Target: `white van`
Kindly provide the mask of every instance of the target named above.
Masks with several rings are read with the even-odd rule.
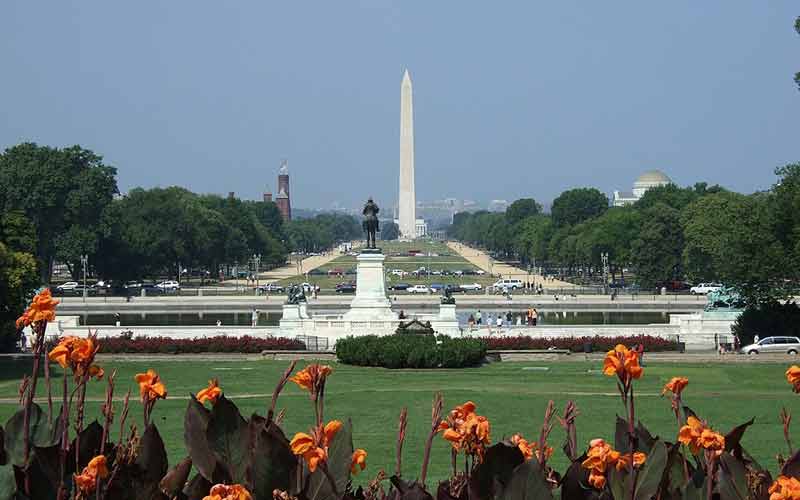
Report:
[[[501,279],[492,285],[494,289],[498,290],[499,289],[506,289],[510,290],[524,287],[523,286],[523,282],[518,279]]]

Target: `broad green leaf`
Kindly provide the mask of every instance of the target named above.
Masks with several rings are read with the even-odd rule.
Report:
[[[275,489],[286,491],[290,488],[292,477],[297,465],[297,460],[290,447],[289,442],[279,427],[272,422],[266,428],[267,420],[253,413],[249,423],[250,435],[254,439],[252,456],[250,460],[251,492],[255,498],[269,498]]]
[[[158,500],[164,497],[159,487],[159,483],[168,470],[167,454],[161,437],[155,425],[151,423],[147,427],[141,439],[135,464],[139,471],[134,480],[137,500]]]
[[[718,487],[720,496],[720,500],[748,500],[749,497],[746,474],[747,474],[744,464],[727,452],[720,455]]]
[[[29,423],[30,429],[31,446],[47,447],[57,443],[60,436],[58,428],[59,418],[55,418],[53,426],[49,426],[47,415],[38,404],[32,403]],[[10,417],[5,427],[4,446],[10,462],[19,466],[23,465],[24,457],[24,409],[21,409]]]
[[[497,497],[498,500],[552,500],[553,496],[543,472],[535,460],[529,460],[518,466],[512,473],[510,480]]]
[[[207,431],[208,424],[210,417],[210,411],[197,401],[193,395],[191,395],[185,415],[184,420],[184,442],[188,453],[192,460],[194,466],[208,481],[212,481],[216,464],[216,460],[208,442]]]
[[[666,466],[667,458],[666,447],[662,441],[656,440],[652,447],[651,451],[638,473],[636,480],[636,485],[635,500],[649,500],[655,495],[662,480]]]
[[[248,454],[250,446],[250,440],[247,423],[242,417],[237,407],[222,394],[212,408],[206,434],[210,449],[215,455],[219,466],[226,470],[232,482],[243,484],[247,482],[247,476]]]

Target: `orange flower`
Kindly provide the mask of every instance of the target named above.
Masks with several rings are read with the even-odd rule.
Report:
[[[98,455],[91,459],[80,475],[76,474],[74,477],[77,487],[84,493],[91,493],[96,487],[98,478],[103,479],[109,476],[105,455]]]
[[[787,380],[793,387],[793,391],[796,393],[800,393],[800,369],[797,365],[793,365],[785,372]]]
[[[604,365],[603,370],[605,375],[610,376],[617,375],[624,384],[629,382],[632,379],[637,379],[641,377],[643,370],[639,364],[639,354],[636,350],[631,350],[619,343],[614,349],[608,352],[604,360]]]
[[[771,486],[768,491],[770,494],[769,500],[795,500],[800,498],[800,481],[793,477],[779,476]]]
[[[538,443],[525,440],[521,434],[515,434],[510,437],[510,442],[517,447],[522,453],[525,460],[530,460],[535,457],[541,460],[541,453],[538,447]],[[544,455],[545,460],[550,458],[553,452],[553,448],[549,446],[545,446]]]
[[[490,422],[484,417],[475,413],[476,406],[473,402],[469,401],[450,411],[448,418],[440,423],[438,431],[443,431],[443,438],[451,442],[454,449],[463,450],[469,454],[477,454],[481,456],[486,445],[490,444]]]
[[[56,362],[63,368],[71,368],[76,379],[81,377],[86,374],[99,380],[103,377],[104,371],[101,367],[92,364],[96,354],[101,349],[96,337],[91,334],[88,338],[83,338],[67,336],[62,338],[57,346],[52,349],[48,354],[48,358],[52,361]]]
[[[214,405],[222,392],[218,384],[218,379],[215,378],[209,381],[208,387],[203,389],[197,393],[196,397],[197,401],[202,404],[206,401],[210,401]]]
[[[141,397],[143,402],[166,398],[167,392],[157,373],[152,369],[148,369],[146,373],[140,373],[135,376],[135,380],[139,384]]]
[[[19,328],[41,321],[54,321],[56,316],[55,311],[59,301],[52,298],[51,293],[49,289],[45,289],[34,297],[32,302],[22,316],[17,320],[16,325]]]
[[[683,390],[688,384],[688,379],[683,377],[673,377],[664,387],[662,391],[662,396],[668,392],[672,392],[674,395],[679,396]]]
[[[697,454],[701,448],[719,453],[724,450],[725,444],[725,438],[703,424],[700,420],[693,416],[689,416],[685,425],[679,430],[678,441],[688,446],[693,454]]]
[[[334,420],[323,426],[313,429],[311,435],[305,433],[299,432],[295,434],[290,443],[293,454],[303,457],[306,461],[311,472],[315,471],[319,463],[327,460],[327,450],[335,435],[343,425],[339,420]]]
[[[326,365],[311,364],[297,373],[289,379],[302,388],[312,393],[316,391],[332,371],[331,367]]]
[[[628,453],[620,455],[616,463],[616,470],[621,471],[628,470],[630,463],[632,454]],[[644,452],[633,452],[633,467],[639,467],[645,463],[647,456]]]
[[[597,489],[603,489],[606,483],[606,473],[612,467],[616,467],[617,471],[626,471],[630,467],[631,457],[632,457],[634,467],[640,467],[646,460],[646,454],[638,452],[622,454],[615,450],[607,443],[602,439],[595,439],[590,442],[590,447],[587,453],[587,458],[581,463],[582,467],[590,471],[589,478],[589,484]]]
[[[210,490],[209,495],[205,496],[203,500],[253,500],[253,498],[249,491],[239,484],[228,485],[220,484],[216,484]]]
[[[351,464],[351,474],[357,474],[360,470],[364,470],[366,467],[366,462],[367,452],[362,449],[356,449],[352,455]]]

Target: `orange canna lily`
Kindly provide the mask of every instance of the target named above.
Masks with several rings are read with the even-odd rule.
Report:
[[[617,471],[621,471],[628,470],[630,465],[631,457],[631,453],[621,454],[615,464]],[[634,452],[633,455],[633,464],[634,468],[639,467],[645,463],[647,456],[644,452]]]
[[[93,334],[86,338],[75,337],[69,336],[61,338],[59,342],[48,354],[49,360],[56,362],[63,368],[70,368],[77,379],[87,374],[99,380],[103,377],[104,371],[101,367],[92,364],[96,354],[100,348],[99,342]]]
[[[308,465],[310,472],[315,471],[319,463],[327,460],[327,450],[333,438],[343,425],[339,420],[334,420],[323,426],[312,430],[312,434],[308,434],[300,432],[296,433],[290,443],[293,454],[303,457]]]
[[[681,427],[678,437],[678,441],[688,446],[693,454],[697,454],[700,448],[721,453],[725,446],[725,438],[703,424],[700,420],[693,416],[687,417],[687,424]]]
[[[793,391],[796,393],[800,393],[800,369],[797,365],[793,365],[785,372],[787,380],[793,387]]]
[[[639,363],[639,353],[635,350],[630,349],[619,343],[615,348],[607,353],[604,362],[603,371],[605,375],[610,376],[617,375],[623,383],[627,383],[632,379],[637,379],[641,377],[643,370]]]
[[[640,467],[646,460],[646,454],[641,452],[622,454],[614,449],[602,439],[595,439],[590,442],[590,447],[586,454],[587,458],[582,462],[581,466],[590,471],[589,480],[589,484],[597,489],[603,489],[606,483],[606,473],[612,467],[621,472],[629,469],[632,459],[634,467]]]
[[[679,396],[688,384],[688,379],[683,377],[673,377],[664,387],[662,391],[662,395],[667,394],[665,393],[670,392],[677,396]]]
[[[18,319],[16,323],[17,328],[21,328],[41,321],[47,321],[51,322],[55,320],[55,310],[60,301],[53,299],[49,288],[39,293],[33,298],[32,302],[23,314]]]
[[[510,437],[510,442],[518,448],[522,452],[523,456],[526,461],[532,459],[534,455],[534,449],[528,441],[523,438],[521,434],[515,434]]]
[[[75,482],[79,490],[80,490],[84,493],[89,493],[95,490],[98,478],[103,479],[109,476],[106,458],[104,455],[98,455],[91,459],[87,465],[83,470],[81,474],[76,474],[74,477]]]
[[[292,381],[302,388],[312,393],[316,391],[319,386],[323,383],[332,370],[330,366],[317,364],[310,364],[302,370],[298,372],[293,376],[288,379]]]
[[[165,399],[168,394],[164,385],[161,381],[157,373],[152,369],[148,369],[146,373],[142,373],[136,374],[135,379],[139,385],[141,398],[143,402],[152,401],[158,399]]]
[[[210,379],[208,387],[203,389],[197,393],[196,398],[198,402],[202,404],[206,401],[210,401],[212,405],[216,403],[218,398],[222,394],[222,390],[219,388],[218,379],[215,378],[211,380]]]
[[[768,491],[770,500],[795,500],[800,498],[800,481],[793,477],[789,477],[781,475],[773,482]]]
[[[366,462],[367,452],[362,449],[356,449],[352,455],[351,466],[351,474],[357,474],[360,470],[364,470],[366,467]]]
[[[451,443],[454,449],[463,450],[467,453],[482,455],[483,450],[490,442],[490,424],[486,417],[475,414],[476,404],[469,401],[456,407],[449,413],[447,420],[442,421],[439,426],[439,431],[443,431],[443,438]]]
[[[221,484],[216,484],[210,490],[209,495],[205,496],[202,500],[253,500],[253,498],[249,491],[240,484],[227,485]]]

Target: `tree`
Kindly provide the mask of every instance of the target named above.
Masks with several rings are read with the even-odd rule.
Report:
[[[514,225],[526,218],[541,213],[541,206],[533,198],[523,198],[515,201],[506,209],[505,216],[509,224]]]
[[[399,237],[399,229],[398,225],[394,222],[387,222],[382,225],[381,229],[380,238],[388,241],[393,240],[397,240]]]
[[[13,250],[0,240],[0,352],[7,352],[13,348],[17,337],[17,330],[14,322],[23,312],[36,287],[40,283],[35,259],[32,254]]]
[[[578,224],[600,215],[608,209],[608,200],[606,196],[595,188],[578,188],[565,191],[554,200],[551,208],[551,212],[554,224],[558,227],[562,227],[568,225]]]
[[[602,215],[587,222],[579,243],[592,266],[598,267],[602,266],[601,253],[608,253],[610,271],[613,280],[616,280],[616,274],[620,272],[624,281],[624,268],[630,263],[633,256],[632,247],[633,242],[639,234],[641,222],[641,212],[632,207],[612,207]]]
[[[543,215],[535,215],[524,219],[515,226],[515,234],[513,238],[513,248],[524,264],[535,262],[542,264],[548,257],[548,245],[553,233],[553,225],[550,217]]]
[[[651,287],[660,281],[678,278],[682,276],[682,266],[683,236],[679,211],[662,203],[657,204],[641,212],[641,224],[639,234],[632,244],[632,261],[637,271],[637,275],[643,287]]]
[[[23,212],[35,229],[37,246],[35,254],[38,261],[42,281],[49,281],[53,260],[58,258],[73,267],[83,254],[95,255],[104,229],[100,224],[104,212],[117,192],[116,169],[103,164],[101,156],[77,146],[63,149],[40,146],[33,143],[23,143],[6,150],[0,157],[0,197],[3,212],[18,210]]]

